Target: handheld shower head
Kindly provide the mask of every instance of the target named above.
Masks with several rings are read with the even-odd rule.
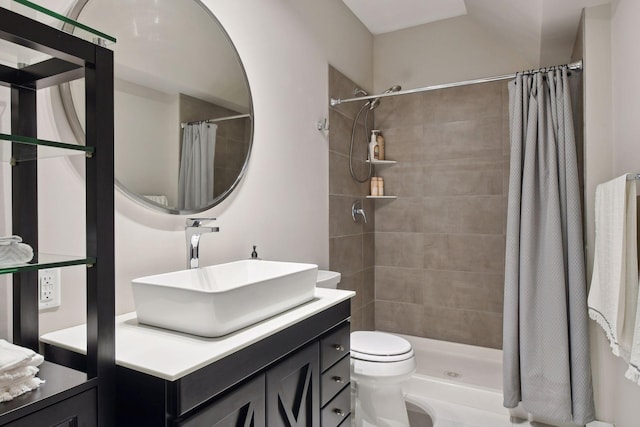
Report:
[[[383,92],[383,94],[387,94],[393,92],[397,92],[401,90],[401,86],[399,85],[394,85],[388,89]],[[376,108],[380,103],[380,98],[375,98],[371,103],[369,108],[372,110]]]

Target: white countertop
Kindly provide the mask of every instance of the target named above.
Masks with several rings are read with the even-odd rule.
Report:
[[[135,312],[128,313],[116,317],[116,364],[128,368],[170,381],[176,380],[286,328],[353,297],[355,293],[350,291],[316,288],[313,300],[273,317],[220,338],[206,338],[139,324]],[[41,342],[86,355],[86,324],[45,334],[40,338]]]

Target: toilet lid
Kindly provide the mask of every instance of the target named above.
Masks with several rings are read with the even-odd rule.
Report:
[[[351,347],[352,357],[365,360],[380,361],[392,361],[403,360],[413,356],[412,346],[408,341],[402,338],[388,333],[367,331],[357,331],[351,333]]]

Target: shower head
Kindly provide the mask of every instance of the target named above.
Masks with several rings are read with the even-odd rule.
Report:
[[[365,90],[355,87],[353,93],[355,96],[368,96],[368,94]]]
[[[383,94],[387,94],[393,92],[397,92],[401,90],[401,86],[399,85],[394,85],[388,89],[383,92]],[[369,108],[372,110],[376,108],[380,103],[380,98],[375,98],[371,103]]]

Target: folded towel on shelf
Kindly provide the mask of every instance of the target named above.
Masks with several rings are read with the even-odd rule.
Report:
[[[39,387],[44,381],[37,377],[30,377],[16,383],[6,386],[0,386],[0,402],[4,402],[9,401],[16,397],[33,390]]]
[[[28,244],[22,243],[22,238],[18,236],[0,237],[0,267],[4,267],[26,263],[33,259],[33,249]]]
[[[610,343],[613,353],[629,362],[634,338],[638,300],[637,231],[636,190],[636,180],[627,180],[626,175],[599,185],[596,190],[595,215],[596,228],[594,265],[588,301],[589,315],[603,328]]]
[[[24,366],[10,370],[0,373],[0,387],[9,385],[18,382],[22,381],[27,378],[35,376],[39,372],[39,368],[35,366]]]
[[[0,339],[0,402],[8,401],[14,398],[39,387],[44,381],[36,376],[39,370],[37,367],[44,361],[43,356],[30,349],[18,346],[8,342],[4,339]]]
[[[30,349],[26,348],[10,343],[3,339],[0,339],[0,374],[6,373],[16,369],[28,366],[39,366],[44,360],[43,356]]]

